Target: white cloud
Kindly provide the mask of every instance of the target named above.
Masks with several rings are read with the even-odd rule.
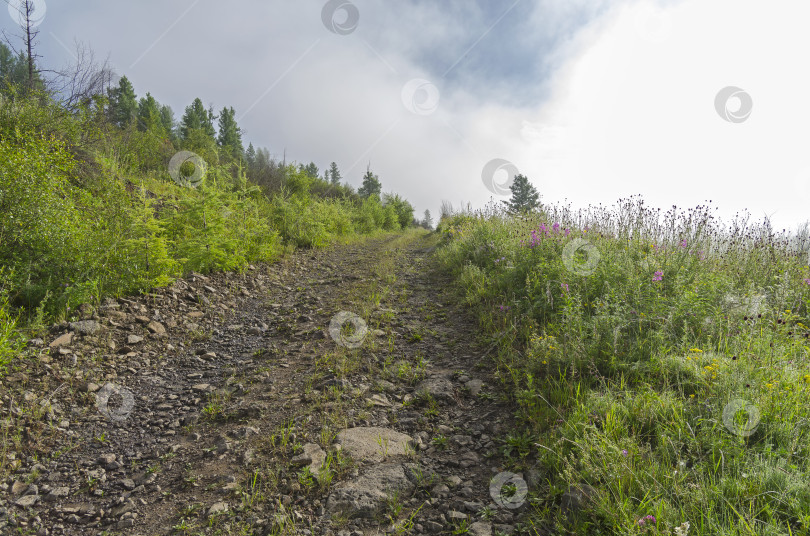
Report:
[[[804,153],[810,108],[804,105],[810,86],[801,58],[810,43],[805,27],[810,5],[799,0],[774,0],[764,16],[761,3],[750,0],[677,0],[667,1],[595,0],[521,2],[495,26],[493,22],[513,3],[425,2],[390,3],[355,0],[361,16],[356,32],[342,36],[328,32],[321,22],[321,2],[244,1],[228,5],[210,0],[164,3],[154,0],[116,5],[89,0],[69,6],[50,1],[40,40],[44,59],[67,57],[51,34],[67,44],[79,35],[133,80],[139,96],[148,91],[180,115],[195,96],[216,107],[234,106],[249,140],[293,161],[337,162],[347,179],[357,185],[369,159],[387,190],[397,191],[412,201],[420,216],[425,207],[436,213],[442,199],[482,206],[493,196],[481,181],[482,166],[494,157],[510,160],[537,185],[547,203],[569,198],[576,206],[613,201],[640,192],[653,207],[693,206],[711,198],[726,216],[747,207],[755,217],[774,212],[776,227],[804,221],[810,197],[810,163]],[[753,99],[752,115],[743,123],[726,123],[714,110],[714,96],[725,86],[742,87]],[[402,87],[416,77],[431,81],[439,91],[439,106],[429,115],[411,114],[401,102]],[[192,5],[171,31],[158,38]]]

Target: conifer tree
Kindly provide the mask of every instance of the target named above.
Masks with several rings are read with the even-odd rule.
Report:
[[[137,117],[137,129],[143,132],[150,131],[159,134],[164,134],[164,125],[160,105],[148,91],[145,97],[141,98],[138,104]]]
[[[330,165],[329,172],[329,176],[331,183],[336,186],[339,185],[342,177],[336,164],[333,160]]]
[[[135,92],[133,86],[126,76],[122,76],[117,87],[110,90],[110,114],[112,122],[122,128],[127,126],[135,119],[138,112],[138,104]]]
[[[224,107],[220,113],[218,121],[219,132],[217,140],[219,146],[234,158],[238,159],[244,152],[241,135],[241,130],[236,121],[234,108]]]
[[[358,195],[363,198],[375,197],[379,199],[381,191],[381,184],[377,175],[373,174],[368,167],[367,171],[363,178],[362,186],[358,190]]]
[[[507,207],[508,212],[514,214],[535,211],[540,205],[539,200],[539,194],[536,189],[529,181],[527,177],[521,174],[517,174],[510,188],[512,195],[511,199],[507,201],[502,201]]]
[[[128,210],[131,220],[129,226],[131,237],[126,240],[127,248],[131,261],[126,264],[133,272],[131,280],[139,289],[144,290],[154,287],[164,286],[171,282],[171,278],[181,275],[180,263],[169,254],[169,246],[162,223],[155,218],[154,203],[146,194],[145,190],[142,186],[136,189],[135,205]]]
[[[183,140],[187,140],[191,135],[192,131],[200,131],[209,137],[213,139],[216,134],[213,124],[214,115],[211,109],[206,110],[201,100],[197,98],[186,108],[180,124],[180,135]]]

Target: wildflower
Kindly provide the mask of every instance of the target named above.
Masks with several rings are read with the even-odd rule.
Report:
[[[703,353],[703,350],[702,350],[698,348],[693,348],[689,350],[692,352]]]
[[[687,246],[687,240],[685,239],[683,239],[680,245],[681,248],[686,248]]]
[[[663,277],[663,272],[659,270],[654,273],[653,281],[661,281]]]
[[[626,449],[622,449],[622,451],[621,452],[624,457],[627,457],[628,455],[628,451]]]
[[[652,515],[648,515],[643,518],[641,518],[638,522],[639,525],[644,526],[647,521],[648,521],[653,524],[657,523],[656,522],[656,518]]]
[[[563,283],[562,282],[561,287],[565,292],[567,292],[569,291],[569,287],[568,284]]]
[[[802,280],[802,283],[806,285],[810,285],[810,278],[806,278]]]
[[[676,536],[687,536],[690,525],[689,522],[683,522],[679,527],[675,527],[674,531],[675,535]]]
[[[564,235],[567,237],[570,233],[570,230],[566,228],[564,231]]]
[[[559,223],[554,223],[552,226],[553,231],[556,233],[559,231],[559,227],[560,227]]]

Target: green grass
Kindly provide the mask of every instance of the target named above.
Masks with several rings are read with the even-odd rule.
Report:
[[[212,138],[202,145],[190,138],[183,140],[160,131],[142,131],[133,124],[122,128],[108,121],[104,97],[73,113],[65,110],[47,94],[27,95],[4,92],[0,96],[0,371],[21,349],[19,332],[22,328],[31,336],[49,322],[76,319],[78,308],[97,305],[106,297],[133,294],[164,286],[186,273],[246,269],[251,262],[272,261],[297,247],[321,247],[412,225],[412,206],[394,193],[362,199],[347,185],[334,186],[305,172],[304,167],[273,165],[274,180],[268,182],[267,169],[260,169],[218,147]],[[207,163],[205,175],[195,188],[176,183],[169,174],[170,159],[180,150],[197,151]]]
[[[529,490],[533,524],[597,534],[669,534],[687,521],[692,534],[810,534],[810,317],[810,276],[806,253],[792,235],[771,233],[765,224],[723,227],[711,219],[705,207],[678,214],[671,211],[660,220],[640,200],[623,200],[612,211],[602,208],[575,213],[565,207],[547,207],[537,214],[512,219],[495,211],[449,216],[440,223],[445,245],[438,252],[441,263],[456,276],[460,292],[498,346],[491,354],[496,372],[517,409],[520,426],[504,440],[503,452],[518,469],[538,466],[548,479],[543,490]],[[563,494],[573,486],[589,485],[597,490],[592,502],[579,517],[567,517],[560,508]],[[572,252],[576,239],[586,246]],[[650,514],[656,522],[638,523]]]

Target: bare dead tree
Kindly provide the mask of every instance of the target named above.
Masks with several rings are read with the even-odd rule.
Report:
[[[33,89],[35,84],[35,74],[37,74],[36,61],[39,56],[35,53],[36,39],[40,33],[37,27],[38,21],[36,17],[36,9],[34,0],[6,0],[9,5],[14,6],[18,12],[18,23],[24,35],[16,36],[18,39],[22,39],[26,52],[25,56],[27,61],[28,72],[27,81],[27,86],[29,90]],[[15,53],[19,55],[19,52],[14,46],[4,31],[3,36],[5,40]]]
[[[93,50],[86,44],[80,41],[75,41],[75,62],[67,65],[58,71],[53,71],[54,75],[49,82],[49,86],[53,93],[58,95],[62,105],[69,110],[74,110],[81,104],[91,101],[95,96],[107,94],[116,75],[109,62],[109,56],[102,61],[98,61]]]

